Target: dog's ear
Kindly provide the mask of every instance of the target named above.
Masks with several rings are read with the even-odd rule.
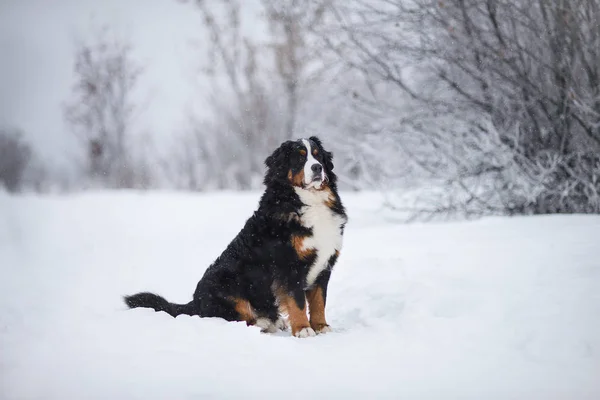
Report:
[[[309,141],[311,141],[315,143],[320,149],[323,149],[322,143],[320,139],[316,136],[311,136],[309,139]]]
[[[268,186],[287,177],[289,166],[289,158],[292,148],[293,141],[286,141],[279,146],[272,154],[265,159],[265,163],[267,170],[263,181],[266,186]]]
[[[280,145],[280,147],[275,150],[272,154],[265,159],[265,165],[270,169],[276,168],[278,166],[283,164],[289,155],[290,150],[292,141],[286,141]]]
[[[334,167],[333,160],[333,153],[325,150],[323,150],[323,156],[324,162],[328,171],[332,171]]]
[[[316,136],[312,136],[308,139],[317,145],[321,153],[322,153],[325,166],[328,171],[332,171],[334,167],[333,162],[333,155],[332,153],[325,150],[320,139]]]

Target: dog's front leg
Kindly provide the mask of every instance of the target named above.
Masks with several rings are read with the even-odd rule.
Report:
[[[313,287],[306,291],[306,296],[309,304],[310,324],[313,330],[317,333],[326,333],[331,331],[325,317],[325,311],[327,288],[331,272],[330,270],[324,270],[317,279]]]
[[[300,338],[315,336],[315,332],[311,327],[307,315],[307,303],[304,291],[300,288],[290,291],[280,290],[278,296],[279,304],[287,314],[293,335]]]
[[[313,330],[317,333],[324,333],[331,332],[331,328],[326,321],[325,314],[325,310],[328,285],[333,268],[336,263],[339,256],[339,251],[336,251],[330,258],[328,262],[328,268],[322,271],[311,288],[306,291],[306,296],[309,304],[310,324]]]

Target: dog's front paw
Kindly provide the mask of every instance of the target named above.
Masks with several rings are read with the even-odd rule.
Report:
[[[276,324],[267,318],[258,318],[256,321],[255,325],[261,328],[261,332],[264,333],[273,333],[277,332],[278,328],[277,328]]]
[[[285,318],[281,317],[279,317],[275,324],[276,328],[282,331],[286,331],[288,328],[289,327],[287,322]]]
[[[314,329],[317,334],[321,334],[333,332],[330,326],[325,324],[320,327],[318,327],[315,329]]]
[[[317,323],[311,322],[311,326],[316,333],[318,334],[322,334],[332,332],[332,330],[328,324],[326,323]]]
[[[314,330],[312,328],[308,327],[305,327],[294,333],[294,336],[300,338],[304,338],[317,336]]]

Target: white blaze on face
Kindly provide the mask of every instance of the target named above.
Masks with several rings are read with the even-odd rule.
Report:
[[[306,162],[304,166],[304,182],[307,187],[313,187],[320,188],[321,184],[325,179],[325,172],[323,166],[313,157],[312,150],[310,142],[306,139],[302,139],[302,141],[305,146],[307,150],[307,157]],[[316,164],[321,166],[321,171],[320,175],[321,180],[313,182],[313,173],[312,166]]]

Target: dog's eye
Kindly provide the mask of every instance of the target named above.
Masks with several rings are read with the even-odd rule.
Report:
[[[318,150],[316,149],[314,149],[313,154],[315,157],[318,153]]]
[[[299,152],[302,156],[305,156],[306,154],[306,150],[301,149]]]

